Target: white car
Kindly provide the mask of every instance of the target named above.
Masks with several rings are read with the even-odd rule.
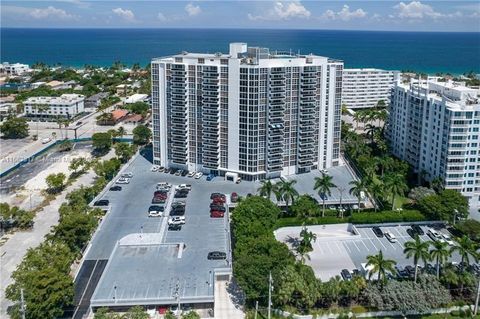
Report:
[[[156,171],[160,172],[164,172],[165,171],[165,167],[161,166],[157,168],[159,169]]]
[[[149,217],[161,217],[162,215],[162,213],[158,211],[150,211],[148,214]]]
[[[437,241],[445,241],[441,237],[440,233],[439,233],[435,230],[431,228],[429,230],[428,228],[427,234],[432,240]]]
[[[122,177],[115,182],[118,184],[129,184],[130,182],[130,178],[126,178]]]
[[[183,216],[177,216],[169,218],[168,223],[168,225],[176,224],[180,225],[185,224],[185,217]]]
[[[179,190],[191,190],[191,185],[185,184],[181,184],[177,186],[176,189]]]
[[[201,172],[197,172],[194,176],[195,179],[200,179],[203,175],[203,173]]]
[[[442,238],[448,245],[453,246],[456,244],[454,242],[449,235],[445,234],[442,233],[441,236]]]
[[[392,243],[393,243],[397,242],[397,240],[395,236],[391,232],[387,231],[388,232],[384,232],[384,236]]]
[[[46,144],[50,142],[51,140],[51,138],[45,138],[43,139],[42,140],[42,144]]]
[[[121,177],[126,178],[131,178],[133,177],[133,173],[129,172],[125,173],[124,172],[121,176]]]
[[[162,189],[170,189],[171,187],[171,185],[169,183],[165,182],[159,182],[161,183],[157,183],[156,188],[157,190]]]
[[[155,165],[153,165],[151,169],[152,172],[157,172],[159,168],[159,166]]]
[[[196,174],[196,172],[192,172],[194,171],[190,172],[187,174],[187,178],[188,176],[190,178],[195,176]]]

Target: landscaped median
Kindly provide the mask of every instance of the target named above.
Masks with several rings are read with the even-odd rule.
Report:
[[[341,224],[345,223],[362,224],[388,223],[397,222],[413,222],[426,221],[427,219],[420,211],[414,210],[403,210],[401,211],[392,211],[370,212],[352,213],[352,215],[347,217],[342,218],[335,216],[336,212],[332,211],[327,211],[324,217],[312,217],[308,218],[292,217],[283,217],[278,219],[275,224],[275,229],[283,227],[307,225]]]

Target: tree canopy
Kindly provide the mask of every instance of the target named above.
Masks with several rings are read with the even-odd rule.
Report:
[[[26,119],[12,116],[6,119],[0,126],[0,132],[3,134],[4,138],[11,139],[19,139],[27,137],[29,134],[29,127]]]

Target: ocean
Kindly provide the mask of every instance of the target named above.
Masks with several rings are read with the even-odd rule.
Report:
[[[22,29],[0,28],[1,41],[0,52],[2,61],[27,63],[42,62],[52,65],[57,64],[80,67],[86,64],[100,66],[109,66],[115,61],[121,61],[129,65],[136,63],[144,66],[153,58],[178,53],[182,51],[197,52],[228,52],[228,43],[233,42],[245,42],[252,46],[268,47],[272,50],[299,52],[305,54],[311,53],[343,60],[346,67],[372,67],[396,70],[413,70],[428,73],[446,72],[456,74],[472,71],[480,74],[480,33],[439,33],[403,32],[345,31],[321,30],[281,30],[247,29]]]

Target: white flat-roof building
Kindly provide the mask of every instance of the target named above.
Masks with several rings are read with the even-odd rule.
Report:
[[[26,64],[16,63],[11,64],[7,62],[5,62],[0,65],[0,69],[1,69],[3,73],[5,73],[9,75],[13,75],[18,76],[30,71],[30,67]]]
[[[343,74],[342,104],[346,105],[347,108],[358,109],[371,108],[377,105],[380,100],[384,100],[385,104],[389,104],[392,89],[396,82],[400,76],[400,71],[394,71],[370,68],[365,68],[361,69],[344,69]]]
[[[139,102],[143,102],[147,100],[148,96],[147,94],[133,94],[125,99],[125,103],[128,104],[136,103]]]
[[[268,48],[249,47],[244,43],[231,43],[229,54],[209,54],[185,53],[152,60],[152,95],[154,162],[159,165],[216,174],[237,173],[242,179],[255,180],[299,173],[339,165],[342,79],[343,62],[316,55],[293,55],[289,53],[270,52]]]
[[[84,96],[77,94],[63,94],[58,97],[29,97],[24,103],[25,114],[30,117],[53,118],[61,117],[72,118],[78,114],[84,112]]]
[[[392,94],[392,100],[387,128],[387,134],[394,155],[410,163],[418,174],[422,174],[427,181],[431,181],[437,177],[442,179],[446,188],[451,189],[456,189],[469,198],[471,206],[475,207],[480,206],[480,109],[479,90],[465,87],[464,83],[442,82],[437,78],[430,78],[426,80],[411,80],[409,84],[397,83]]]

